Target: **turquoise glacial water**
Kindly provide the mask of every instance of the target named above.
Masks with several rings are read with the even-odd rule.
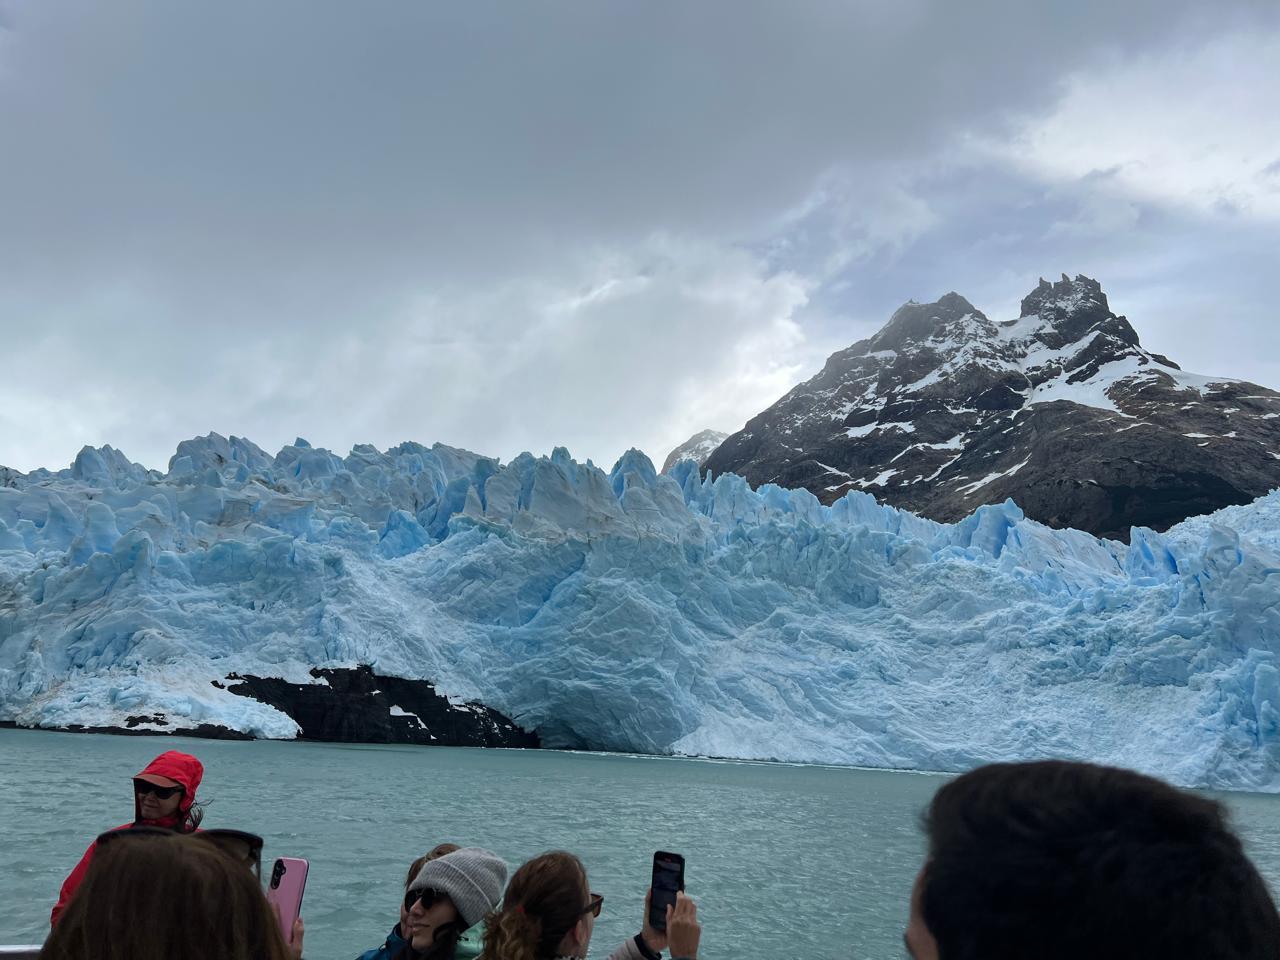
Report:
[[[592,889],[606,897],[590,953],[599,958],[638,929],[652,851],[666,848],[686,855],[688,891],[699,902],[705,959],[764,956],[838,960],[900,957],[908,894],[923,848],[916,821],[942,776],[834,768],[552,752],[121,737],[0,729],[0,943],[40,942],[60,883],[93,835],[132,818],[129,777],[164,748],[191,751],[207,766],[201,798],[210,802],[205,825],[247,829],[267,837],[265,857],[302,856],[312,861],[304,908],[308,960],[346,960],[379,943],[396,920],[404,870],[413,858],[442,840],[488,846],[515,864],[545,849],[564,848],[579,854],[588,866]],[[1226,796],[1256,861],[1275,888],[1280,878],[1280,797],[1235,794]]]

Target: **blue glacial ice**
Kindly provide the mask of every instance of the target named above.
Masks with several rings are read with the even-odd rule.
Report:
[[[704,480],[688,460],[660,476],[645,456],[632,450],[608,473],[557,448],[550,457],[521,456],[507,464],[441,445],[357,446],[344,458],[298,440],[273,457],[246,440],[212,435],[181,443],[165,474],[145,470],[111,448],[85,449],[67,471],[0,472],[0,719],[37,726],[120,726],[127,716],[163,714],[177,728],[213,723],[265,737],[293,737],[298,727],[286,714],[213,685],[233,671],[310,682],[309,667],[369,664],[381,673],[430,680],[453,698],[482,701],[539,730],[548,745],[953,771],[987,760],[1058,755],[1132,766],[1187,784],[1280,791],[1280,492],[1159,533],[1137,528],[1129,545],[1029,522],[1012,502],[983,508],[956,524],[934,523],[854,492],[826,508],[806,491],[750,487],[736,475]]]

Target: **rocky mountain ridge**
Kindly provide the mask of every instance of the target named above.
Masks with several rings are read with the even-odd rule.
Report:
[[[1280,393],[1248,382],[1190,374],[1164,356],[1145,350],[1129,320],[1112,312],[1099,283],[1086,276],[1041,282],[1024,298],[1018,320],[993,322],[958,293],[949,293],[933,304],[906,303],[877,334],[831,356],[817,376],[799,385],[721,444],[703,466],[714,475],[733,471],[755,485],[771,483],[808,489],[828,504],[852,490],[865,490],[884,502],[942,521],[956,520],[983,504],[1014,499],[1034,520],[1126,540],[1134,524],[1162,530],[1187,517],[1250,501],[1280,485]]]
[[[730,434],[705,428],[671,450],[664,462],[662,472],[667,473],[680,461],[684,459],[694,460],[700,467]]]

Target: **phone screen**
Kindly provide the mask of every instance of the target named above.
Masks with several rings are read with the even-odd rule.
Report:
[[[651,887],[650,914],[649,918],[650,924],[655,930],[666,931],[666,907],[675,905],[677,892],[684,890],[684,859],[681,855],[659,851],[654,854]]]

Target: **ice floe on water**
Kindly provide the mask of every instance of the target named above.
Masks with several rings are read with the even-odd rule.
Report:
[[[358,446],[345,458],[298,441],[273,457],[246,440],[211,435],[182,443],[165,474],[145,470],[111,448],[85,449],[67,471],[0,472],[0,719],[39,726],[122,726],[129,716],[144,729],[218,725],[264,737],[293,737],[298,726],[280,711],[216,686],[232,671],[311,682],[310,667],[371,664],[379,673],[431,680],[453,700],[478,700],[514,717],[553,746],[952,771],[986,760],[1058,755],[1124,764],[1189,784],[1280,790],[1280,492],[1158,533],[1136,528],[1129,545],[1029,522],[1012,502],[983,508],[956,524],[934,523],[855,492],[827,507],[806,491],[750,486],[732,474],[705,480],[688,460],[662,476],[635,450],[606,472],[557,448],[549,458],[524,455],[507,464],[441,445]]]

